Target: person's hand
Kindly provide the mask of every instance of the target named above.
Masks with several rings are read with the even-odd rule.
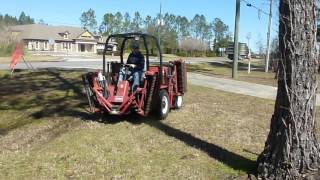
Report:
[[[130,64],[128,65],[132,68],[135,68],[137,66],[134,64]]]

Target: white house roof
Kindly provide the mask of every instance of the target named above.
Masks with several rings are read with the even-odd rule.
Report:
[[[81,34],[85,32],[87,30],[78,27],[66,26],[54,26],[38,24],[29,24],[27,25],[23,25],[11,26],[9,27],[9,31],[14,32],[20,32],[19,35],[21,39],[27,39],[46,40],[50,40],[50,39],[59,41],[71,41],[78,38]],[[63,35],[67,33],[68,35],[68,39],[65,39]]]

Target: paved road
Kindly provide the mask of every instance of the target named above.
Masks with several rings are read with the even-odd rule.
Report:
[[[79,57],[67,57],[63,60],[58,62],[30,62],[34,68],[47,68],[51,67],[68,68],[84,68],[101,69],[102,67],[102,59],[83,58]],[[218,58],[214,57],[216,58],[190,58],[186,59],[186,62],[191,64],[194,63],[215,62],[226,62],[231,61],[225,58]],[[25,69],[26,67],[24,63],[23,62],[19,62],[16,67],[18,69]],[[8,69],[9,65],[8,63],[0,63],[0,69]],[[113,59],[108,58],[107,60],[110,61],[116,61],[119,60],[115,58]],[[155,60],[151,60],[151,62],[156,62]]]
[[[234,93],[247,95],[261,98],[270,99],[276,99],[277,88],[269,86],[239,81],[228,79],[219,78],[193,73],[188,73],[188,82],[192,84],[211,88],[220,90]],[[68,60],[59,62],[43,62],[31,63],[36,68],[55,68],[72,69],[76,68],[83,69],[102,69],[101,60],[94,60],[90,59],[86,60],[81,60],[69,58]],[[26,67],[24,63],[19,63],[16,68],[21,69],[25,69]],[[8,69],[8,64],[0,64],[0,69]],[[317,94],[317,105],[320,105],[320,98]],[[191,62],[198,62],[199,59],[195,60],[188,60]],[[218,60],[210,60],[212,61],[222,62]],[[208,62],[208,59],[203,61]]]

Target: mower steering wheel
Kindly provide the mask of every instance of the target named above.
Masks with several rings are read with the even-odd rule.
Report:
[[[126,69],[130,70],[134,69],[135,65],[133,64],[122,64],[122,67]]]

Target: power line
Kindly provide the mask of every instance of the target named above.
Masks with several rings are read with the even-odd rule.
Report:
[[[249,7],[251,7],[255,9],[259,12],[269,17],[270,14],[263,9],[258,7],[252,3],[246,0],[240,0],[245,3],[247,3],[245,4]],[[275,17],[272,13],[272,19],[277,19],[277,17]]]
[[[240,0],[245,3],[247,3],[245,4],[249,7],[255,8],[255,9],[259,11],[257,12],[260,12],[268,16],[269,16],[269,13],[260,8],[256,6],[250,2],[246,0]]]
[[[264,10],[258,7],[251,2],[250,2],[246,0],[240,0],[245,3],[247,3],[245,4],[249,7],[251,7],[255,9],[259,11],[257,12],[260,12],[265,15],[269,17],[270,14]],[[279,26],[279,23],[277,21],[273,21],[275,24],[275,26]],[[276,32],[277,34],[279,31],[273,28],[272,27],[272,31]],[[275,19],[277,18],[272,14],[272,18]]]

